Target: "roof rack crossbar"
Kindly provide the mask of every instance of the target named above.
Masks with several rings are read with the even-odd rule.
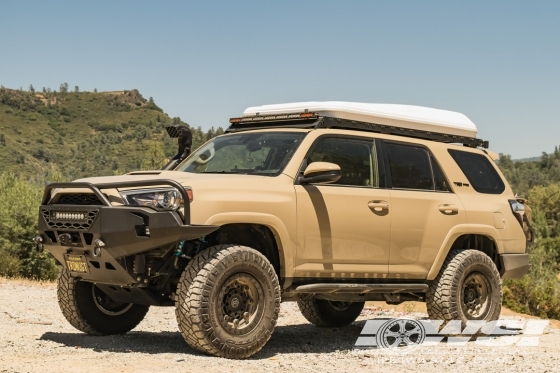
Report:
[[[324,116],[323,117],[281,121],[275,120],[270,121],[262,120],[258,122],[244,122],[242,117],[240,121],[231,124],[225,132],[228,133],[259,129],[282,128],[325,128],[342,129],[372,132],[402,136],[447,143],[459,143],[474,148],[478,147],[489,148],[489,142],[481,139],[435,132],[432,132],[378,124]]]
[[[431,132],[392,126],[357,121],[330,117],[322,117],[317,123],[316,128],[328,128],[347,129],[396,135],[447,143],[461,143],[467,146],[475,148],[477,147],[488,148],[490,143],[481,139],[466,137],[435,132]]]

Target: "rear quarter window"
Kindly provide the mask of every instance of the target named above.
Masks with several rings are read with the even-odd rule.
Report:
[[[503,193],[505,189],[505,185],[502,179],[488,159],[488,158],[481,154],[471,153],[453,149],[449,149],[447,150],[463,172],[470,183],[474,190],[480,193],[491,194],[499,194]]]

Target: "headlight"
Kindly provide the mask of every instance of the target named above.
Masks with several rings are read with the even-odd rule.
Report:
[[[182,206],[184,202],[180,192],[174,188],[160,188],[156,189],[147,189],[127,191],[119,192],[127,205],[146,206],[161,210],[175,210]],[[190,198],[191,194],[188,194]]]

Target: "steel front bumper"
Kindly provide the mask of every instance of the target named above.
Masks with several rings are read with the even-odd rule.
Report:
[[[39,213],[38,229],[42,244],[63,266],[71,271],[72,276],[96,283],[126,286],[135,286],[140,284],[133,272],[133,259],[135,255],[157,248],[167,248],[177,242],[193,240],[205,236],[219,228],[218,226],[189,225],[190,215],[182,217],[177,211],[157,211],[147,207],[125,206],[112,206],[105,198],[104,205],[66,205],[48,204],[52,188],[87,187],[100,197],[104,197],[98,188],[105,187],[124,187],[134,183],[129,182],[116,184],[63,183],[48,185]],[[178,188],[182,187],[172,180],[157,180],[150,183],[168,184]],[[189,204],[186,202],[185,213],[189,214]]]

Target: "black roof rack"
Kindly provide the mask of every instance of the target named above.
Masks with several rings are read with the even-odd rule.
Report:
[[[278,118],[274,116],[270,116],[267,118],[250,117],[238,118],[232,118],[231,124],[225,132],[230,133],[258,129],[283,128],[306,128],[313,129],[326,128],[341,129],[372,132],[402,136],[447,143],[458,143],[475,148],[477,147],[488,148],[490,143],[481,139],[455,135],[404,128],[378,124],[331,117],[322,117],[315,115],[309,115],[304,118]]]

